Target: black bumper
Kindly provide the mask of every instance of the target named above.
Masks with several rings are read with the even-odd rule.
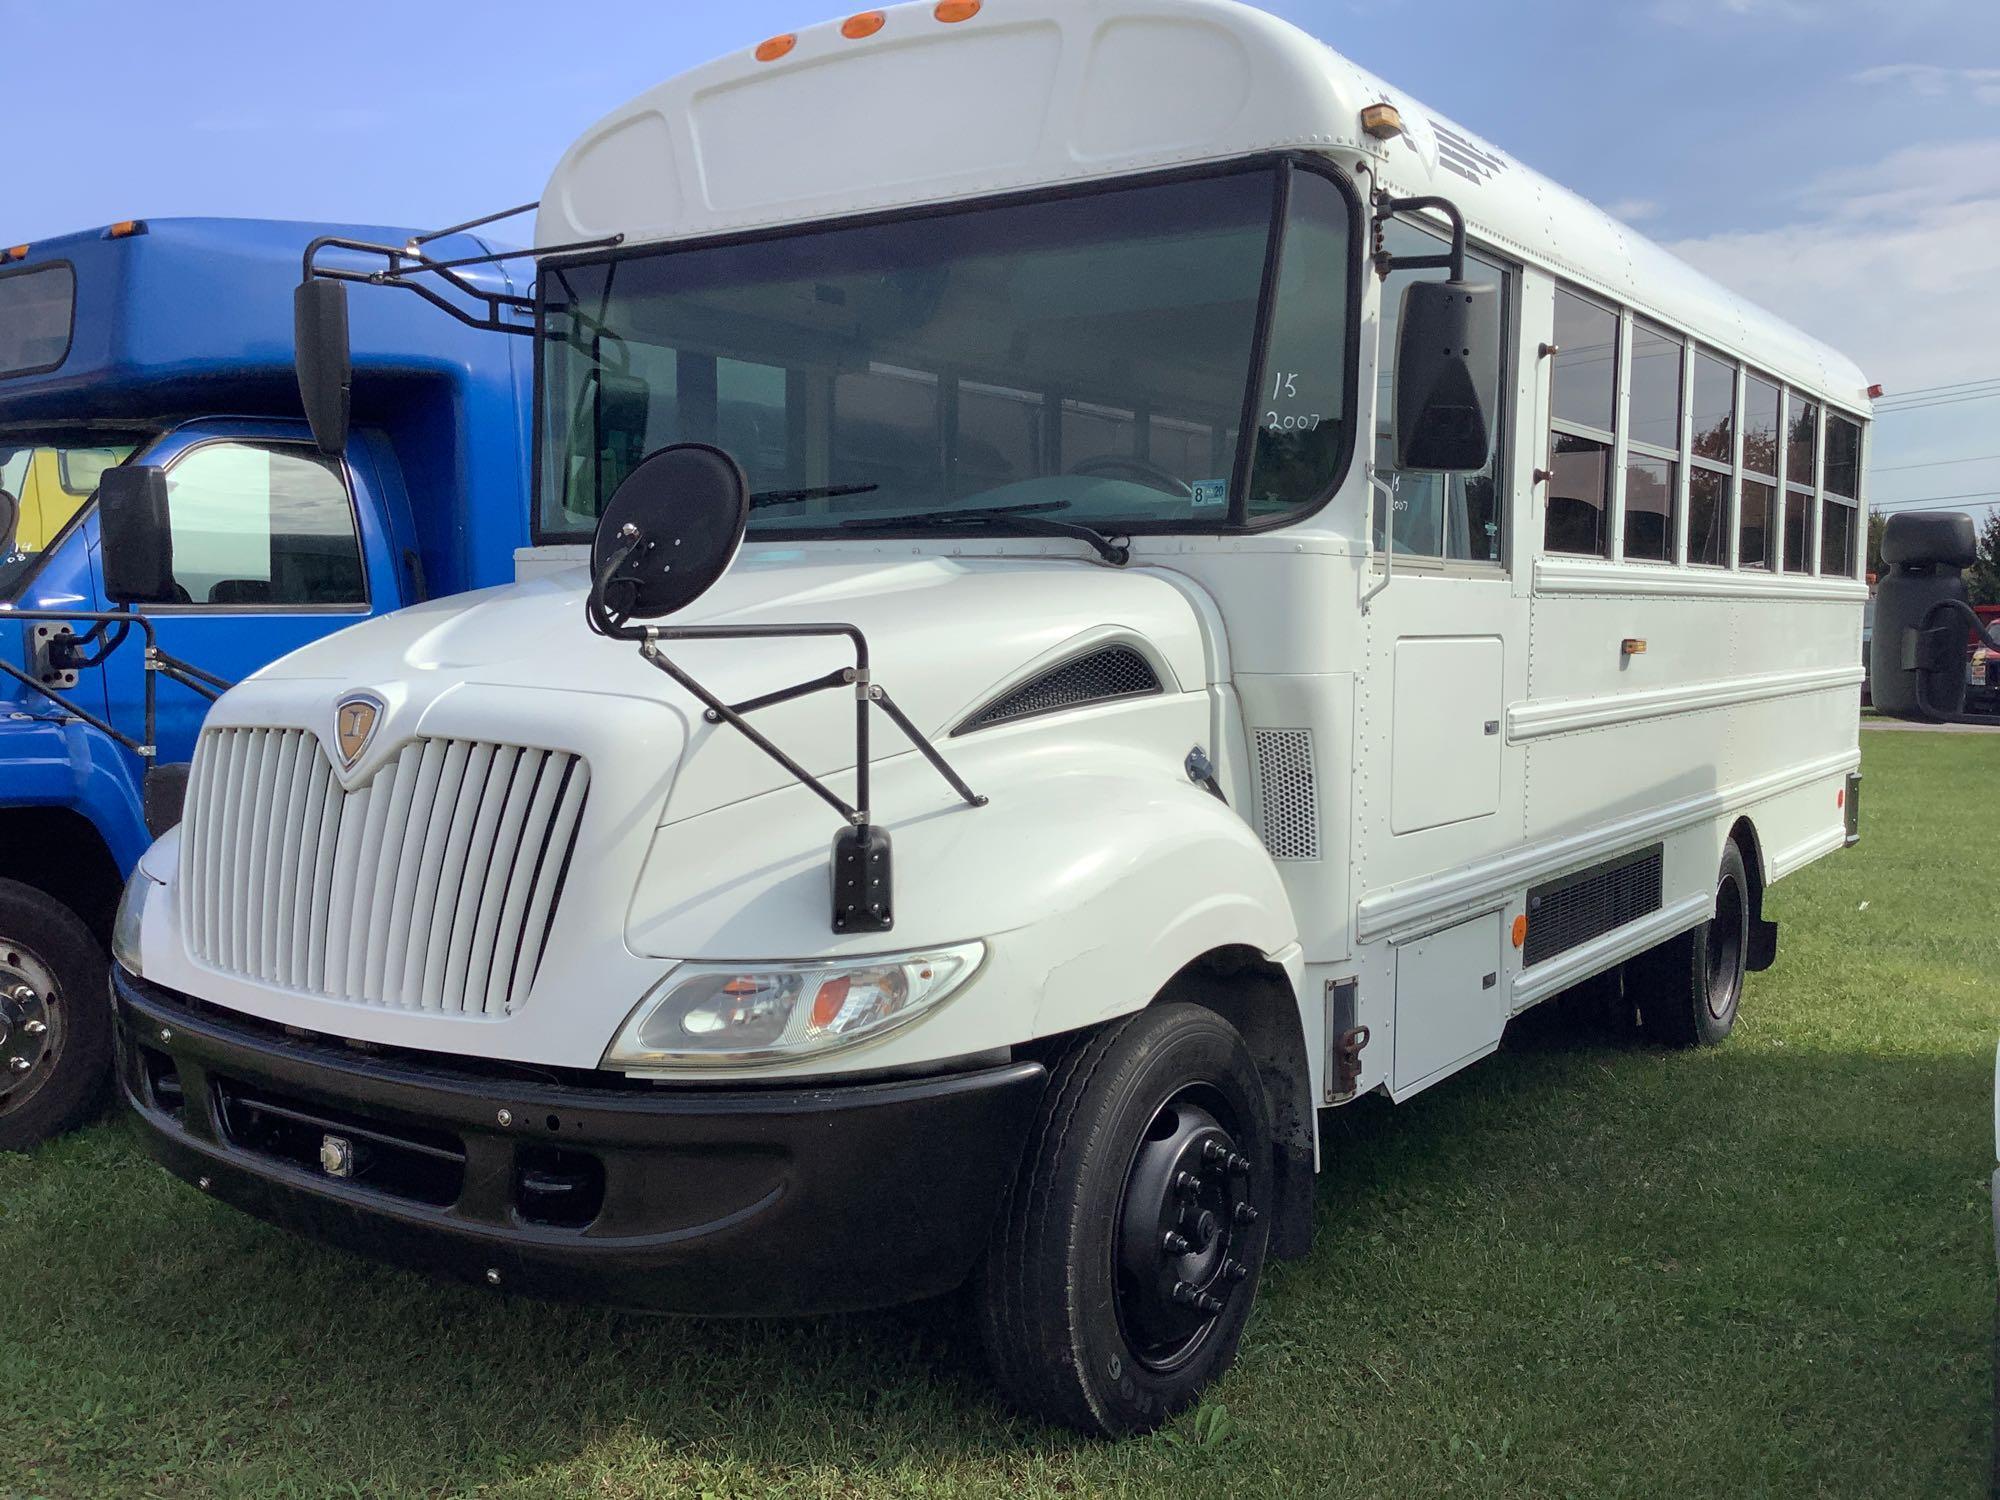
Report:
[[[487,1076],[418,1055],[371,1056],[330,1041],[292,1038],[113,971],[120,1088],[145,1127],[150,1150],[173,1173],[237,1207],[285,1228],[394,1262],[530,1294],[656,1311],[719,1315],[779,1315],[883,1306],[945,1292],[963,1280],[985,1243],[1004,1187],[1015,1170],[1046,1073],[1033,1061],[912,1080],[806,1088],[616,1088]]]

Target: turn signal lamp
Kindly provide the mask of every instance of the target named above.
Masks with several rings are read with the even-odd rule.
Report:
[[[882,11],[877,10],[858,13],[850,17],[842,24],[841,34],[848,39],[863,39],[874,35],[883,28],[886,18]]]
[[[983,0],[943,0],[936,7],[934,13],[936,20],[947,24],[962,22],[971,19],[979,14],[982,8]]]
[[[20,244],[9,248],[4,251],[4,260],[11,262],[23,261],[29,253],[31,247],[27,244]]]
[[[771,37],[758,45],[754,53],[756,60],[763,62],[772,62],[784,57],[794,50],[797,42],[797,35],[788,33]]]
[[[1524,914],[1515,916],[1512,923],[1511,936],[1513,947],[1520,948],[1524,946],[1528,930],[1528,918]]]
[[[1361,123],[1364,132],[1373,138],[1385,140],[1394,138],[1402,133],[1403,125],[1399,110],[1393,105],[1384,102],[1365,107],[1361,113]]]

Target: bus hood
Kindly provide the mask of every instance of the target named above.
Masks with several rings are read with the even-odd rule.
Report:
[[[483,738],[604,754],[580,728],[593,717],[628,720],[641,705],[676,718],[646,749],[655,756],[677,741],[682,747],[663,823],[792,784],[787,773],[729,727],[707,724],[699,701],[642,658],[635,644],[598,638],[585,626],[585,572],[582,568],[421,605],[346,630],[271,664],[225,700],[220,722],[255,722],[259,699],[295,722],[303,704],[330,750],[334,705],[355,692],[373,693],[386,705],[381,728],[344,779],[355,784],[418,736],[468,737],[466,707],[476,703]],[[941,742],[981,707],[1078,653],[1116,642],[1130,643],[1148,657],[1167,693],[1205,690],[1219,643],[1206,640],[1205,603],[1185,576],[1144,568],[1116,569],[1056,558],[816,555],[796,547],[750,547],[708,595],[667,624],[757,627],[836,622],[856,625],[868,639],[874,681],[932,738]],[[738,703],[854,665],[852,647],[843,637],[663,642],[664,653],[725,702]],[[838,689],[756,713],[757,727],[817,776],[851,771],[854,760],[854,698]],[[872,726],[874,761],[909,752],[908,742],[878,713]]]

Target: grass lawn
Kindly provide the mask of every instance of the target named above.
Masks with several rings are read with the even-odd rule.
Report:
[[[212,1203],[153,1168],[120,1121],[0,1166],[0,1490],[4,1495],[1035,1496],[1100,1494],[1973,1496],[1985,1485],[1994,1295],[1988,1200],[1993,1046],[2000,1035],[1993,817],[2000,780],[2000,737],[1869,733],[1864,843],[1785,882],[1771,900],[1784,929],[1778,967],[1752,979],[1736,1036],[1720,1050],[1677,1056],[1625,1038],[1525,1025],[1500,1055],[1398,1109],[1371,1100],[1326,1118],[1316,1252],[1269,1277],[1239,1365],[1202,1410],[1157,1437],[1115,1446],[1011,1419],[989,1399],[973,1349],[940,1308],[810,1323],[696,1324],[538,1305],[433,1283],[300,1242]]]

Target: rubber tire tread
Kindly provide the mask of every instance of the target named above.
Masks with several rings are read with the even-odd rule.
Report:
[[[73,910],[45,892],[15,880],[0,878],[0,937],[18,940],[52,970],[61,988],[65,1037],[56,1072],[21,1109],[0,1114],[0,1151],[23,1151],[83,1124],[100,1110],[111,1082],[112,1022],[108,993],[109,959],[89,928]]]

